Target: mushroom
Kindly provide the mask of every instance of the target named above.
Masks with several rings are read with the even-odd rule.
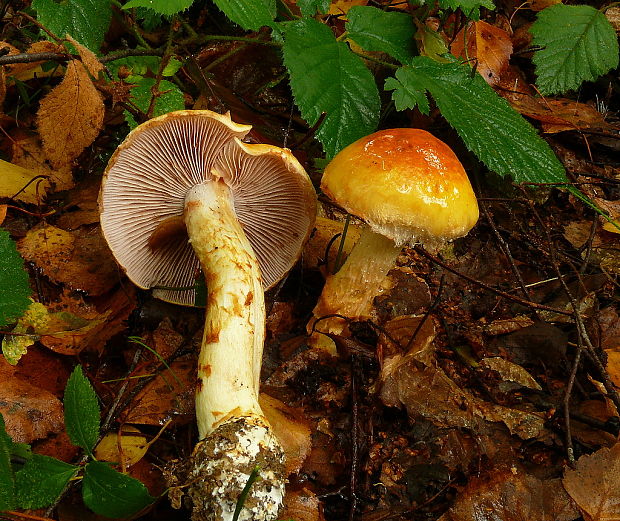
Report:
[[[404,244],[422,243],[426,248],[437,249],[448,241],[465,235],[476,224],[479,215],[477,201],[465,171],[455,154],[447,145],[429,133],[419,129],[404,128],[383,130],[360,139],[341,150],[327,166],[322,179],[321,189],[333,202],[366,223],[359,240],[338,272],[328,277],[320,298],[313,312],[314,317],[309,324],[309,329],[332,334],[342,334],[346,325],[342,318],[332,317],[317,321],[322,317],[336,314],[355,319],[369,317],[373,298],[381,292],[385,277],[394,264]],[[314,334],[314,344],[333,352],[333,343],[323,335]]]
[[[140,288],[154,288],[154,295],[170,302],[194,305],[196,280],[202,268],[208,292],[206,317],[198,367],[196,413],[200,440],[194,450],[189,466],[187,492],[193,503],[193,520],[231,520],[237,501],[255,467],[260,476],[252,486],[239,520],[274,520],[284,497],[284,453],[258,403],[258,389],[265,330],[264,291],[283,277],[295,263],[310,232],[316,211],[316,195],[304,169],[288,150],[261,144],[247,144],[240,141],[252,127],[234,123],[229,116],[205,110],[173,112],[150,120],[133,130],[112,156],[104,175],[100,196],[101,227],[113,253],[129,278]]]

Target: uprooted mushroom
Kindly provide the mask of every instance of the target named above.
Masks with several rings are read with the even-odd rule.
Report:
[[[202,346],[198,363],[196,414],[200,439],[190,460],[187,493],[193,503],[193,520],[232,520],[237,501],[255,467],[260,478],[252,485],[239,520],[275,520],[284,495],[284,454],[257,401],[265,328],[264,291],[283,277],[296,261],[311,230],[316,210],[316,196],[305,170],[288,150],[262,144],[246,144],[241,141],[251,127],[234,123],[229,116],[207,111],[179,111],[155,118],[137,127],[116,150],[105,172],[100,196],[101,226],[110,248],[130,279],[140,288],[154,288],[155,296],[174,303],[193,305],[195,300],[195,282],[201,268],[209,291]]]

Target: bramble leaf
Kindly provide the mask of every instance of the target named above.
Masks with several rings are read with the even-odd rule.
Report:
[[[612,26],[603,13],[589,6],[583,5],[572,6],[557,4],[542,10],[530,30],[533,36],[533,45],[544,47],[534,54],[533,61],[536,66],[537,84],[542,95],[559,93],[578,88],[583,81],[591,81],[617,67],[619,62],[619,49],[616,34]]]
[[[495,8],[495,6],[492,0],[439,0],[439,4],[441,8],[455,10],[460,8],[467,17],[474,20],[478,20],[480,16],[479,11],[480,7],[484,7],[491,10]]]
[[[10,459],[11,455],[11,450],[13,443],[10,437],[6,431],[4,420],[2,414],[0,414],[0,511],[11,510],[15,507],[14,488],[14,480],[13,471]]]
[[[84,375],[81,366],[77,366],[69,377],[64,394],[64,407],[65,425],[67,433],[72,442],[90,454],[99,436],[100,420],[100,410],[96,394],[88,379]]]
[[[67,0],[61,3],[57,3],[52,0],[33,0],[32,6],[37,12],[37,20],[58,37],[63,38],[68,34],[94,52],[98,53],[111,21],[112,13],[111,2],[98,0]]]
[[[123,9],[128,9],[136,7],[144,7],[149,8],[161,15],[171,15],[188,9],[192,4],[194,0],[129,0],[123,7]]]
[[[43,508],[53,503],[56,498],[60,495],[68,482],[80,468],[51,457],[37,454],[33,454],[21,470],[15,473],[15,481],[16,499],[20,508],[31,509]]]
[[[231,20],[246,30],[257,30],[272,23],[276,15],[276,0],[213,0],[220,10]]]
[[[469,149],[473,152],[492,170],[503,176],[512,176],[516,182],[553,183],[566,183],[567,179],[563,167],[547,143],[539,137],[535,129],[502,98],[498,96],[479,74],[473,74],[470,67],[457,63],[438,63],[426,57],[416,57],[410,66],[401,67],[396,73],[396,78],[387,84],[387,88],[396,88],[393,97],[401,107],[413,108],[418,101],[419,96],[427,91],[432,95],[441,113],[457,132]],[[421,104],[421,109],[428,110],[428,105]]]
[[[96,513],[110,518],[126,518],[141,510],[154,501],[144,484],[128,475],[117,472],[106,463],[100,462],[90,462],[85,468],[82,490],[83,499],[85,504]]]
[[[297,0],[297,5],[300,9],[303,16],[314,16],[317,12],[324,13],[328,11],[330,4],[330,0]]]
[[[374,131],[379,120],[380,102],[377,88],[373,77],[360,58],[354,55],[345,43],[337,41],[329,27],[313,19],[303,19],[287,24],[285,29],[284,62],[289,72],[292,91],[303,118],[311,125],[315,125],[323,113],[327,114],[316,134],[328,156],[332,157],[342,148],[361,137]]]
[[[374,51],[385,52],[403,63],[407,63],[414,57],[414,37],[416,30],[410,15],[405,13],[384,11],[375,7],[367,6],[354,6],[348,11],[346,29],[349,38],[353,40],[364,49],[368,51]]]
[[[14,243],[9,236],[7,231],[0,229],[0,326],[4,326],[18,319],[30,304],[29,296],[30,292],[28,275],[23,266],[23,260],[17,251]]]
[[[156,98],[152,118],[169,112],[185,109],[185,104],[183,94],[176,85],[163,79],[159,84],[159,91],[161,94]],[[137,82],[137,86],[131,90],[132,102],[142,111],[146,113],[149,108],[153,94],[151,89],[155,84],[155,79],[143,77]],[[135,128],[138,124],[129,112],[125,110],[125,115],[128,123],[131,129]]]

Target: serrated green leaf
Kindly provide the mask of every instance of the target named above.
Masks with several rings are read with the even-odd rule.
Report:
[[[439,4],[441,8],[455,10],[460,8],[467,17],[474,20],[478,20],[480,18],[479,7],[484,7],[488,9],[493,10],[495,6],[492,0],[439,0]]]
[[[33,0],[32,6],[37,12],[37,18],[39,22],[57,36],[63,38],[68,34],[95,53],[99,52],[105,34],[109,27],[112,15],[111,2],[99,0],[66,0],[61,3],[57,3],[53,0]]]
[[[4,326],[16,320],[27,309],[30,304],[29,296],[30,292],[28,275],[23,266],[23,260],[17,251],[14,243],[6,230],[0,229],[0,327]]]
[[[372,51],[384,52],[404,63],[408,63],[414,56],[414,37],[416,30],[410,15],[405,13],[384,11],[375,7],[367,6],[354,6],[348,12],[347,17],[346,30],[349,37],[365,50]]]
[[[100,462],[91,462],[85,468],[84,478],[82,484],[82,492],[84,503],[97,514],[113,518],[123,518],[128,517],[141,510],[153,502],[155,498],[151,496],[143,483],[127,475],[119,473],[106,463]]]
[[[425,91],[415,88],[411,85],[402,83],[399,79],[403,74],[398,70],[395,77],[390,77],[386,79],[384,88],[388,91],[393,89],[392,97],[395,103],[396,109],[400,111],[417,106],[421,113],[429,115],[429,103]]]
[[[183,94],[176,85],[166,80],[162,80],[159,85],[159,91],[161,95],[157,97],[152,115],[154,117],[170,112],[184,109],[185,106]],[[152,88],[155,84],[155,79],[151,78],[142,78],[137,82],[137,86],[131,90],[132,101],[140,110],[146,113],[148,111],[152,97]],[[125,111],[127,121],[131,129],[135,128],[138,124],[129,112]]]
[[[161,15],[172,15],[185,10],[191,6],[194,0],[129,0],[123,7],[123,9],[127,9],[141,7],[145,7],[150,9]]]
[[[246,30],[251,30],[255,31],[272,23],[277,13],[276,4],[276,0],[213,0],[220,10],[232,21]]]
[[[536,67],[537,85],[543,95],[559,93],[578,88],[583,81],[591,81],[617,67],[619,62],[619,48],[615,31],[603,13],[589,6],[583,5],[571,6],[558,4],[540,11],[536,21],[530,28],[533,38],[533,45],[544,47],[534,54],[533,61]]]
[[[67,433],[72,442],[90,454],[99,436],[100,418],[100,410],[96,394],[88,379],[84,375],[81,366],[77,366],[69,377],[64,394],[64,409],[65,425]]]
[[[297,5],[300,9],[303,16],[314,16],[317,12],[324,13],[328,11],[331,1],[329,0],[297,0]]]
[[[7,432],[2,414],[0,414],[0,511],[11,510],[15,508],[15,498],[14,493],[15,489],[13,471],[10,459],[13,443]]]
[[[62,492],[68,482],[78,471],[79,467],[71,465],[51,457],[37,454],[33,454],[21,470],[15,473],[15,492],[17,504],[20,508],[31,509],[43,508],[53,503]]]
[[[345,43],[337,42],[330,28],[313,19],[302,19],[288,24],[285,28],[284,62],[289,72],[290,82],[294,97],[304,119],[311,125],[315,125],[324,112],[326,116],[316,135],[321,142],[328,156],[333,157],[338,151],[359,138],[375,131],[379,119],[380,101],[374,78],[361,59],[352,53]]]
[[[503,176],[512,176],[516,182],[553,183],[566,183],[567,179],[563,167],[549,146],[537,133],[535,129],[502,98],[498,96],[479,74],[473,74],[470,67],[457,63],[438,63],[426,57],[416,57],[410,66],[402,67],[396,71],[397,86],[392,81],[389,86],[396,86],[395,94],[401,102],[408,99],[413,102],[406,107],[412,108],[417,101],[416,91],[420,93],[430,92],[443,116],[457,132],[466,145],[491,170]]]

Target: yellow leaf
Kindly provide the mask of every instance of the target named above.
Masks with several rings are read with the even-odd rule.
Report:
[[[603,223],[602,227],[605,231],[617,234],[620,234],[620,222],[616,220],[612,221],[607,221]]]
[[[32,181],[41,174],[37,172],[2,160],[0,160],[0,197],[5,197],[14,198],[26,203],[30,203],[35,204],[41,201],[49,188],[49,183],[47,179],[42,178]]]
[[[124,425],[120,434],[116,432],[110,432],[105,435],[95,449],[94,454],[98,461],[103,461],[117,463],[121,461],[121,452],[123,461],[126,466],[130,466],[138,462],[147,452],[149,445],[145,436],[136,427],[129,425]]]
[[[84,148],[92,144],[103,126],[104,106],[102,99],[81,62],[75,60],[68,63],[64,79],[41,101],[37,119],[38,130],[43,142],[43,147],[52,165],[58,167],[69,164],[80,155]]]
[[[71,167],[67,165],[57,168],[53,168],[48,162],[39,139],[35,136],[25,135],[27,136],[13,136],[12,149],[12,163],[27,169],[37,172],[42,175],[48,176],[49,180],[55,191],[68,190],[74,187],[74,184]]]
[[[368,4],[368,0],[336,0],[331,3],[328,13],[334,15],[342,14],[346,14],[351,7],[356,6],[364,6]]]

